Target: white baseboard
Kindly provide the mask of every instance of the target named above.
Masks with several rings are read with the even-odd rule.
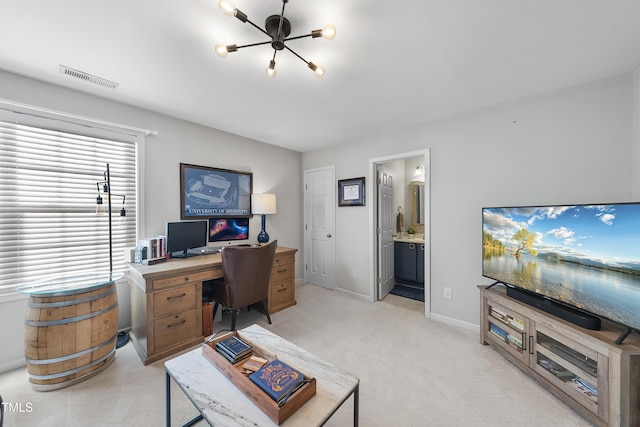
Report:
[[[368,295],[365,295],[351,291],[340,288],[336,288],[335,287],[334,292],[344,295],[345,295],[361,300],[361,301],[370,302],[370,299]]]
[[[6,372],[26,366],[26,360],[23,358],[12,361],[6,362],[0,364],[0,373],[2,373]]]
[[[430,316],[432,320],[447,324],[465,329],[479,333],[480,329],[479,325],[463,321],[453,318],[437,314],[432,312]]]

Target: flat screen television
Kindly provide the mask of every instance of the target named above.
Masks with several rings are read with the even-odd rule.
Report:
[[[167,222],[166,227],[167,251],[173,258],[184,258],[197,255],[199,253],[189,253],[188,250],[207,246],[207,234],[208,224],[205,219],[200,221]]]
[[[244,218],[209,218],[208,237],[208,242],[214,246],[221,246],[228,245],[236,241],[249,240],[249,217]]]
[[[509,207],[488,207],[482,209],[482,275],[503,284],[514,291],[512,296],[518,297],[521,290],[524,302],[537,301],[534,305],[551,303],[593,315],[611,320],[626,326],[626,330],[616,342],[621,342],[633,330],[640,331],[640,203],[617,203],[615,204]]]

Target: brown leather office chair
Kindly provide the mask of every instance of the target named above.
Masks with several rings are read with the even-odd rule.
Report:
[[[266,245],[255,247],[230,246],[223,249],[221,253],[224,273],[224,278],[212,282],[206,294],[214,303],[213,315],[214,319],[220,304],[232,313],[231,329],[235,331],[236,317],[241,308],[250,306],[257,303],[261,304],[269,324],[271,324],[267,301],[270,279],[277,242],[274,241]]]

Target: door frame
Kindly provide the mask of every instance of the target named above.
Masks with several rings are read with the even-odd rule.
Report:
[[[425,196],[423,202],[423,208],[427,218],[424,229],[425,251],[424,267],[425,295],[425,317],[430,318],[431,312],[431,255],[431,237],[430,192],[431,185],[430,176],[430,149],[426,149],[373,158],[369,158],[369,181],[373,184],[368,186],[367,192],[367,196],[370,201],[368,210],[369,216],[369,251],[370,277],[369,281],[370,285],[370,293],[369,298],[371,302],[377,301],[377,282],[376,280],[378,271],[377,254],[377,180],[377,165],[393,161],[404,160],[411,158],[420,157],[424,158],[425,172]]]

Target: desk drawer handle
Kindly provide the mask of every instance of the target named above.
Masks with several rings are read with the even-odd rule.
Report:
[[[168,325],[167,328],[171,328],[179,326],[187,322],[185,321],[187,320],[183,319],[181,321],[171,324]]]
[[[185,275],[184,280],[186,282],[190,281],[189,280],[189,277],[186,277]]]
[[[278,289],[276,292],[280,293],[281,292],[287,291],[287,288],[281,288],[283,289]]]
[[[179,299],[186,297],[186,293],[183,293],[183,294],[176,296],[172,296],[165,298],[169,301]]]
[[[288,269],[285,269],[281,270],[277,270],[277,273],[283,273],[288,271]]]

